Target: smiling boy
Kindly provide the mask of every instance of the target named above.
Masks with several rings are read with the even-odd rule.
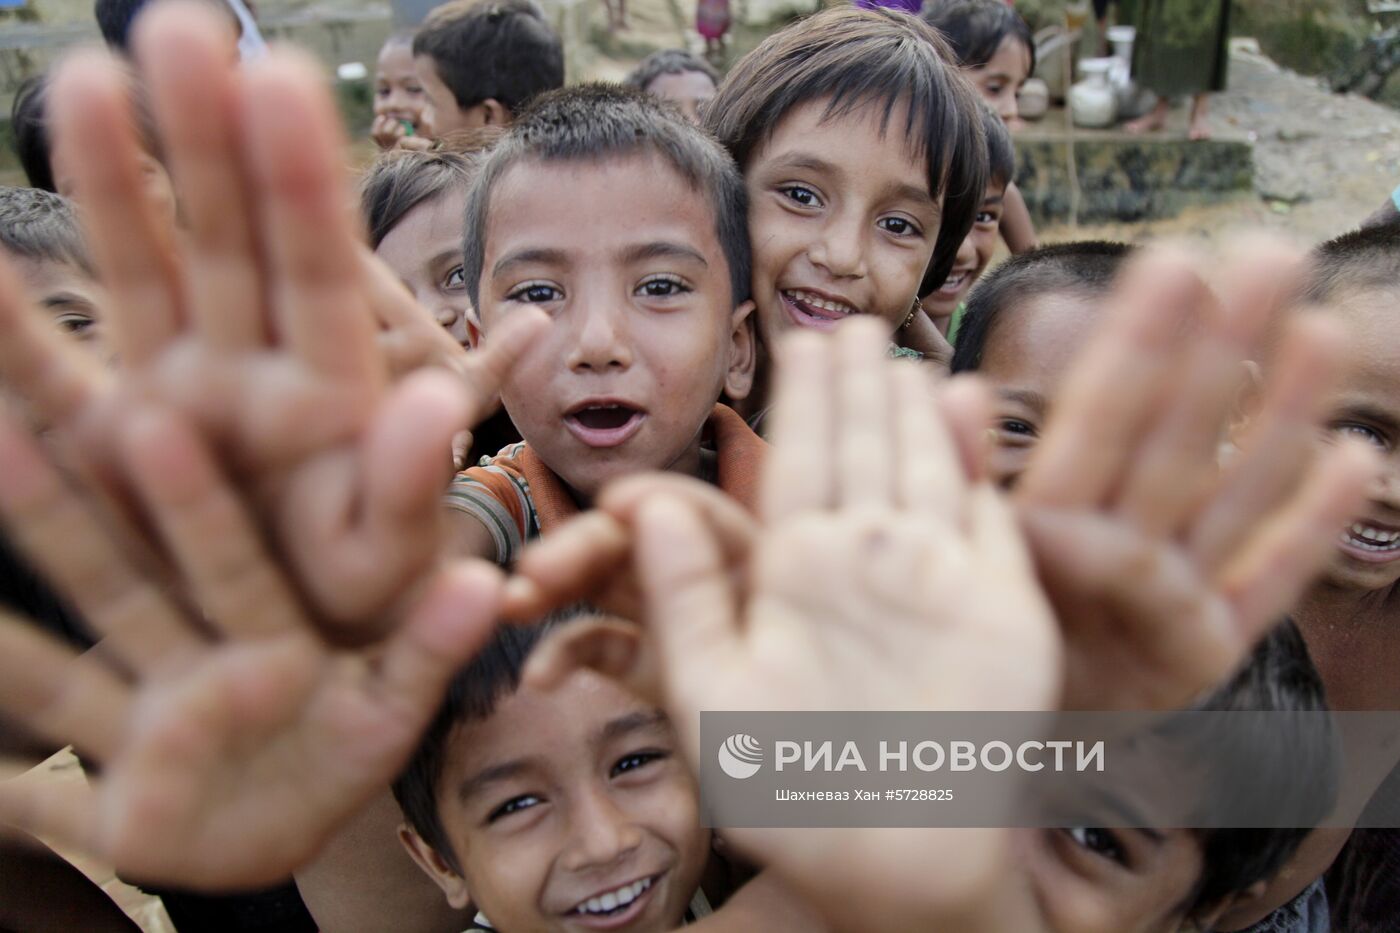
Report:
[[[504,379],[500,398],[525,441],[458,475],[447,496],[450,530],[458,550],[511,564],[523,543],[587,505],[606,481],[641,470],[672,470],[710,479],[746,504],[752,502],[754,473],[763,445],[734,412],[716,404],[721,394],[741,400],[752,384],[755,355],[748,287],[749,254],[743,184],[733,163],[715,143],[675,112],[637,92],[602,86],[583,86],[547,95],[523,117],[485,162],[467,204],[465,278],[485,336],[507,316],[533,306],[547,312],[553,324]]]

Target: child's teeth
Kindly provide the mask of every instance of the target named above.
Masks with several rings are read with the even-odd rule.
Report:
[[[606,911],[610,911],[617,907],[618,901],[616,894],[610,892],[601,897],[602,908]]]
[[[609,913],[620,907],[625,907],[638,898],[640,894],[650,887],[651,879],[647,878],[596,897],[590,898],[577,908],[577,912],[590,913]]]
[[[1355,522],[1347,529],[1353,542],[1363,547],[1379,550],[1385,550],[1400,541],[1400,531],[1385,531],[1359,522]]]

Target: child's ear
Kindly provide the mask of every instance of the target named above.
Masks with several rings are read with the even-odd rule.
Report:
[[[479,105],[482,109],[483,126],[503,127],[509,124],[513,118],[511,111],[503,104],[494,98],[488,98]]]
[[[1234,409],[1228,431],[1228,440],[1234,447],[1239,447],[1245,433],[1259,410],[1262,400],[1263,375],[1259,364],[1252,361],[1246,361],[1242,364],[1243,374],[1239,390],[1236,397]]]
[[[442,889],[450,906],[458,910],[466,909],[470,902],[465,880],[408,824],[400,824],[398,831],[399,840],[415,863]]]
[[[756,371],[758,354],[755,318],[755,304],[751,299],[735,308],[731,317],[731,350],[728,370],[725,377],[724,394],[731,400],[740,401],[746,398],[752,390]]]

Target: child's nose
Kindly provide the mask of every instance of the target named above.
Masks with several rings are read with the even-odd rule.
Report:
[[[809,251],[809,256],[814,264],[824,269],[836,278],[860,278],[866,274],[864,224],[852,211],[846,216],[833,216],[823,229],[820,236]]]
[[[604,371],[611,369],[626,369],[631,363],[631,354],[624,317],[626,313],[619,309],[619,302],[615,300],[586,300],[576,300],[569,312],[576,323],[569,360],[570,370]]]
[[[972,235],[968,235],[962,242],[959,247],[956,257],[956,266],[961,267],[973,267],[976,263],[976,246]]]
[[[641,844],[642,834],[639,828],[604,790],[583,796],[571,809],[571,830],[566,850],[561,859],[562,866],[571,871],[580,871],[604,867],[617,863],[635,851]]]

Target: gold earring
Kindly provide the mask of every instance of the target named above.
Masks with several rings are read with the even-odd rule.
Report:
[[[921,310],[921,304],[917,295],[912,301],[912,305],[908,314],[898,329],[907,329],[913,321],[915,317]]]

